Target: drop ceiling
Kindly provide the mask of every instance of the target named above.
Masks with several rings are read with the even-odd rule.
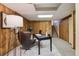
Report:
[[[49,3],[47,4],[43,3],[41,4],[34,4],[36,11],[56,11],[60,5],[59,3],[57,4],[53,3],[55,4]]]
[[[49,20],[47,21],[54,19],[55,20],[59,20],[64,17],[70,14],[75,8],[75,4],[73,3],[5,3],[3,4],[17,12],[29,20],[32,21],[46,20]],[[38,18],[37,15],[53,15],[53,17],[51,18]]]

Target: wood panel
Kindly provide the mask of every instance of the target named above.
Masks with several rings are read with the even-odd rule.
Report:
[[[51,30],[51,22],[49,21],[31,21],[30,24],[31,24],[30,27],[31,25],[33,29],[33,33],[39,33],[39,30],[42,30],[42,33],[45,34],[46,34],[46,31],[50,32]]]
[[[72,48],[76,49],[75,48],[75,33],[76,35],[75,30],[75,12],[72,12],[72,14],[62,19],[61,23],[60,21],[59,32],[60,39],[61,37],[62,39],[67,41],[71,44]]]
[[[67,36],[69,36],[69,32],[67,31],[69,31],[68,24],[68,19],[63,20],[60,24],[59,29],[59,34],[60,38],[61,38],[66,41],[69,41],[69,37]]]
[[[3,28],[1,28],[1,26],[0,26],[0,55],[5,55],[6,53],[9,52],[11,49],[15,48],[19,43],[18,40],[17,40],[16,45],[14,45],[14,40],[15,40],[15,33],[14,30],[11,29],[3,29]],[[0,4],[0,12],[3,12],[7,14],[16,14],[16,15],[20,15],[21,16],[21,15],[7,7],[1,4]],[[24,20],[23,20],[24,22],[23,28],[21,28],[22,31],[25,31],[27,29],[29,25],[28,25],[29,24],[28,22],[27,19],[25,19],[23,16]],[[0,15],[0,25],[1,25],[1,21],[2,20]],[[17,38],[17,39],[19,39]]]

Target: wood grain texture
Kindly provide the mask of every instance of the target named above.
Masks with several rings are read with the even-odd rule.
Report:
[[[69,36],[68,38],[69,34],[68,30],[69,31],[68,25],[69,27],[68,23],[68,19],[65,19],[65,20],[61,22],[59,27],[59,31],[60,35],[59,33],[60,37],[61,38],[66,41],[68,42],[69,40]]]
[[[33,29],[33,32],[31,33],[39,33],[39,30],[42,30],[42,33],[45,34],[46,34],[47,31],[50,32],[51,32],[52,28],[51,23],[50,21],[32,21],[31,20],[30,25]],[[49,34],[50,34],[51,33],[49,33]]]
[[[15,37],[15,33],[13,29],[4,29],[0,27],[0,55],[4,55],[8,52],[14,48],[18,45],[19,45],[18,38],[17,38],[16,42],[17,40],[16,45],[14,45],[15,43],[14,44]],[[16,15],[20,15],[21,17],[21,15],[7,7],[1,4],[0,5],[0,12],[3,12],[7,14],[11,14],[14,15],[12,14]],[[22,21],[24,21],[23,25],[24,23],[23,28],[22,28],[19,30],[25,31],[28,27],[29,26],[28,23],[29,25],[27,18],[26,20],[23,16],[24,20]],[[0,26],[1,24],[1,20],[2,20],[0,15]]]
[[[72,23],[73,28],[71,29],[73,29],[73,33],[72,34],[73,38],[70,40],[73,40],[72,46],[73,44],[72,48],[75,49],[75,43],[76,45],[75,38],[75,15],[76,17],[75,12],[72,12],[72,14],[62,19],[61,23],[60,21],[59,30],[59,37],[68,42],[69,42],[69,29],[70,29],[69,25],[70,25],[69,21],[70,19],[68,18],[72,18],[73,25]]]

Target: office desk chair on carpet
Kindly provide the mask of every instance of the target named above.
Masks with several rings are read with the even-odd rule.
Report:
[[[34,44],[36,40],[32,39],[31,38],[31,33],[29,32],[18,32],[18,36],[20,44],[21,44],[23,49],[27,50],[31,48]]]

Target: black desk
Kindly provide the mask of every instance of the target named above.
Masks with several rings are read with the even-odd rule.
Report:
[[[38,53],[40,56],[40,41],[43,40],[50,40],[50,51],[52,51],[52,40],[51,36],[49,36],[41,35],[41,36],[34,34],[34,37],[37,38],[38,42]]]

